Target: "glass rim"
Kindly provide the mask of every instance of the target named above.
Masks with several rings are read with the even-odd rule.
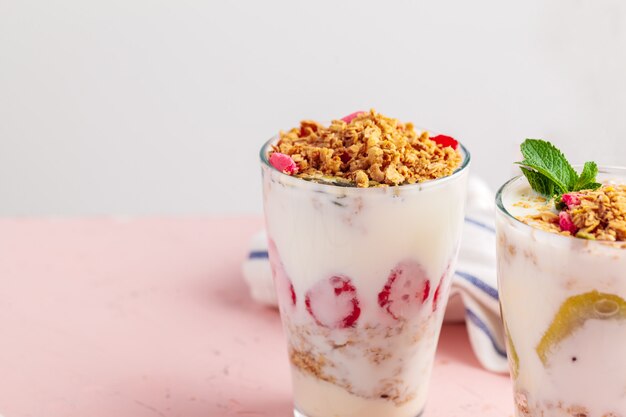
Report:
[[[450,175],[434,179],[416,183],[385,187],[371,187],[363,188],[321,183],[303,179],[286,174],[272,166],[269,162],[268,153],[269,149],[277,140],[280,135],[274,135],[262,145],[259,154],[261,164],[277,173],[284,176],[285,180],[294,182],[294,184],[299,184],[305,186],[312,186],[329,187],[333,189],[352,190],[361,193],[387,192],[388,189],[397,189],[406,190],[421,189],[435,187],[458,177],[463,173],[467,171],[470,165],[471,155],[465,146],[460,142],[457,142],[461,150],[462,162]]]
[[[563,241],[562,239],[570,239],[583,240],[591,245],[597,244],[605,246],[610,246],[621,250],[626,248],[625,247],[616,246],[626,242],[621,242],[605,240],[586,240],[572,236],[568,236],[550,232],[534,227],[523,222],[514,216],[507,210],[502,201],[503,194],[509,186],[524,177],[522,173],[506,181],[498,190],[495,197],[496,209],[503,214],[509,219],[514,221],[516,225],[520,225],[522,228],[526,228],[530,231],[537,232],[544,236],[552,236]],[[606,165],[608,166],[598,166],[598,174],[619,174],[626,178],[626,167]],[[582,164],[573,165],[574,168],[583,168]]]

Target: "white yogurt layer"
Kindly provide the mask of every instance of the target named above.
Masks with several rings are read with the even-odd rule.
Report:
[[[498,269],[499,291],[503,315],[510,338],[509,353],[518,405],[517,416],[582,416],[589,417],[626,416],[626,305],[614,300],[626,299],[626,250],[605,243],[554,234],[535,229],[508,216],[500,210],[497,215]],[[536,214],[547,203],[536,200],[537,195],[531,191],[526,180],[522,178],[509,184],[501,195],[504,208],[515,217]],[[618,310],[604,317],[596,312],[607,303]],[[625,180],[614,175],[603,175],[598,178],[603,182]],[[597,301],[585,305],[585,300],[591,300],[594,292],[598,292]],[[518,359],[515,364],[513,348]]]
[[[274,266],[282,317],[293,364],[294,401],[299,411],[310,417],[338,417],[359,416],[414,417],[421,413],[425,404],[434,356],[459,243],[462,225],[467,177],[467,169],[447,178],[419,185],[384,188],[357,189],[317,184],[284,175],[268,167],[263,167],[264,202],[268,234],[273,246],[270,254]],[[389,295],[381,295],[393,274],[395,278]],[[406,288],[406,298],[400,297]]]

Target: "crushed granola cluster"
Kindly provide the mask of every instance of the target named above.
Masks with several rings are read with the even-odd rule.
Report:
[[[450,138],[456,144],[450,147],[430,139],[428,132],[417,133],[411,123],[403,123],[372,111],[357,114],[354,118],[334,120],[328,127],[313,121],[302,121],[299,127],[281,133],[270,154],[278,153],[290,156],[297,165],[295,176],[305,179],[331,182],[340,185],[354,185],[361,187],[391,186],[415,183],[451,175],[461,163],[461,155],[455,148],[457,142]]]
[[[404,343],[409,339],[412,346],[425,338],[432,340],[434,334],[428,332],[428,326],[410,326],[403,322],[395,326],[367,325],[361,329],[351,327],[344,329],[346,333],[341,344],[337,344],[329,330],[312,323],[296,326],[287,319],[286,325],[291,339],[289,345],[289,356],[291,364],[301,372],[340,387],[354,395],[365,398],[390,401],[399,406],[413,400],[416,395],[415,390],[403,376],[408,374],[402,359],[407,359],[393,349],[400,339]],[[377,381],[370,390],[359,389],[354,386],[349,375],[345,375],[345,366],[340,362],[343,355],[350,358],[363,357],[375,369],[382,367],[393,372],[381,371],[381,375],[386,374]],[[340,356],[328,355],[328,351],[323,352],[310,341],[312,337],[325,339],[332,352],[336,352]],[[389,343],[379,346],[372,341],[388,339]]]
[[[523,218],[522,221],[547,231],[593,240],[612,241],[626,241],[626,185],[604,185],[596,190],[584,190],[563,196],[566,208],[558,214],[550,211],[545,211]]]

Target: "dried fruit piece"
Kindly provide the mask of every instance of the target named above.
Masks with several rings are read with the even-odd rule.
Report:
[[[291,175],[297,173],[298,167],[294,160],[288,155],[281,153],[277,152],[273,152],[269,157],[269,161],[272,166],[278,170],[286,174]]]
[[[352,283],[350,278],[342,275],[338,275],[318,282],[306,293],[305,298],[306,309],[319,325],[325,327],[333,329],[350,327],[354,326],[361,312],[357,296],[356,289]]]
[[[562,195],[561,200],[567,207],[569,209],[573,208],[572,207],[580,204],[580,199],[577,193],[568,193]]]
[[[363,111],[357,111],[340,119],[349,124],[351,121],[360,115],[366,113]]]
[[[580,230],[576,233],[575,237],[590,240],[596,240],[595,236],[592,234],[584,231],[584,230]]]
[[[458,145],[458,141],[457,141],[453,138],[449,136],[443,135],[439,135],[429,138],[432,140],[443,147],[451,147],[455,150],[457,149]]]
[[[422,268],[417,262],[410,260],[399,263],[391,272],[384,287],[378,295],[378,303],[384,309],[395,319],[408,319],[416,315],[430,294],[430,282]]]
[[[285,304],[285,301],[290,301],[294,307],[296,303],[296,294],[293,285],[286,272],[279,254],[275,243],[272,239],[268,239],[268,252],[270,265],[279,302]]]
[[[549,355],[558,345],[562,341],[568,337],[588,320],[592,319],[601,320],[622,320],[626,319],[626,301],[615,294],[603,293],[595,291],[588,292],[570,297],[564,301],[536,348],[536,352],[545,366],[549,366]]]
[[[561,211],[559,214],[559,226],[562,231],[567,231],[571,233],[573,235],[575,235],[578,229],[572,220],[570,214],[566,211]]]

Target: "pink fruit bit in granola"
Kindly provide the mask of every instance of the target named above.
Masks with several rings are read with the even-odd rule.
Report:
[[[340,119],[347,123],[349,123],[354,119],[360,115],[366,113],[363,111],[357,111],[353,113],[346,116]]]
[[[318,325],[329,328],[345,328],[354,326],[360,315],[361,311],[355,288],[350,278],[342,275],[338,275],[318,282],[306,293],[305,298],[306,311],[314,318]]]
[[[562,202],[570,209],[574,206],[578,205],[580,204],[580,200],[579,196],[575,193],[568,193],[562,195]]]
[[[449,136],[443,135],[438,135],[431,138],[431,140],[432,140],[443,147],[450,147],[456,150],[458,146],[458,141],[457,141],[453,138]]]
[[[575,235],[577,231],[577,228],[572,220],[571,216],[570,215],[567,211],[561,211],[559,214],[559,227],[560,227],[562,231],[567,231],[571,233],[573,235]]]
[[[522,222],[545,231],[553,233],[568,234],[582,239],[616,242],[626,242],[626,184],[605,184],[596,189],[586,189],[575,192],[565,193],[560,201],[568,208],[560,212],[548,210],[541,210],[537,212],[520,218]],[[549,207],[560,207],[557,201],[549,200]]]
[[[419,310],[430,294],[430,282],[427,278],[425,273],[420,265],[414,261],[403,261],[392,270],[383,289],[378,295],[378,303],[384,309],[395,319],[409,319],[417,314]]]
[[[298,168],[294,160],[288,155],[281,153],[275,152],[270,155],[269,160],[270,164],[275,168],[284,173],[290,175],[297,173]]]

